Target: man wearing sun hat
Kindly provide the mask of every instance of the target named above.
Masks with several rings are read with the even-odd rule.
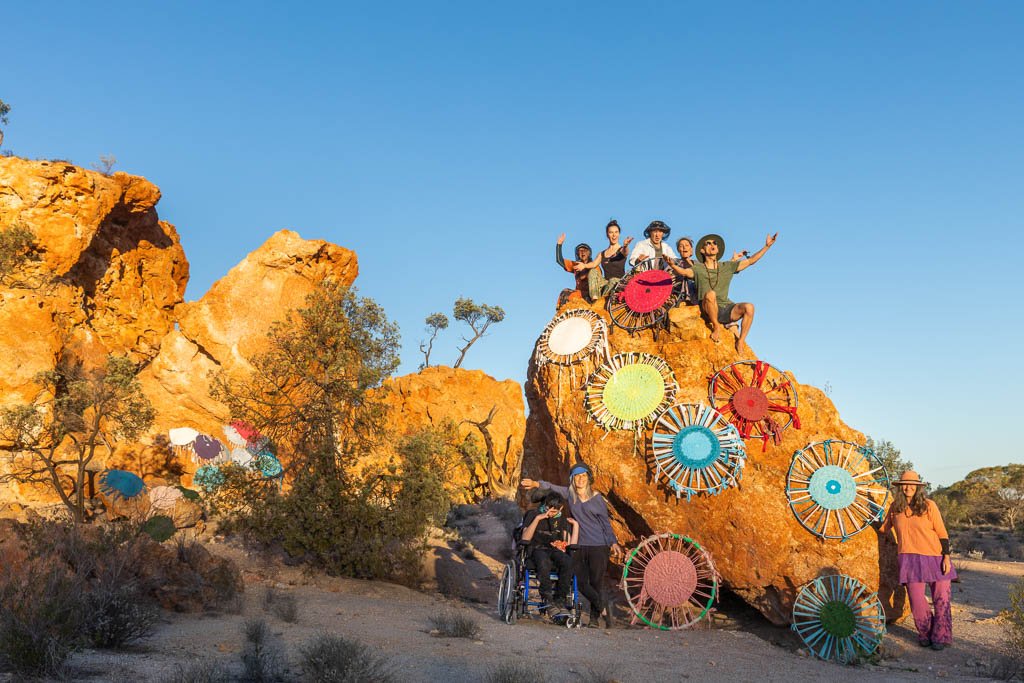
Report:
[[[718,343],[725,325],[739,323],[741,327],[735,345],[737,352],[741,349],[753,320],[755,306],[751,303],[733,303],[728,297],[731,280],[734,275],[759,261],[777,239],[778,233],[767,236],[764,247],[753,255],[743,259],[720,262],[719,258],[725,251],[724,239],[716,234],[707,234],[698,241],[696,251],[698,258],[691,268],[685,268],[669,263],[673,270],[682,277],[693,278],[697,284],[697,296],[702,311],[712,330],[711,337],[713,342]]]
[[[646,260],[658,258],[665,259],[676,259],[677,257],[671,246],[665,241],[672,229],[662,221],[656,220],[650,223],[644,231],[645,239],[637,243],[632,252],[629,259],[630,264],[634,266],[638,263]]]

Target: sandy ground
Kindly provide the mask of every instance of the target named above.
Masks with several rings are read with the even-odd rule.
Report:
[[[450,593],[456,582],[468,598],[458,599],[384,583],[305,575],[298,569],[275,564],[226,543],[210,543],[211,551],[234,558],[243,567],[248,591],[240,614],[192,615],[166,614],[152,640],[128,653],[87,651],[74,658],[75,680],[104,681],[160,681],[172,675],[177,668],[201,660],[223,661],[237,669],[244,621],[253,617],[264,618],[286,647],[293,667],[286,678],[297,679],[296,656],[301,645],[317,634],[327,632],[357,638],[391,659],[398,680],[455,683],[484,680],[501,663],[517,659],[545,672],[547,681],[677,681],[695,679],[754,681],[816,681],[820,680],[899,681],[983,678],[1000,648],[1005,627],[996,615],[1008,605],[1008,587],[1024,575],[1024,563],[957,560],[963,580],[954,586],[954,646],[940,653],[918,647],[911,621],[890,626],[879,663],[846,668],[808,658],[790,630],[771,626],[739,601],[726,599],[712,624],[683,632],[663,632],[621,625],[615,629],[566,629],[534,619],[507,625],[497,619],[494,600],[498,559],[484,554],[500,555],[501,526],[482,521],[474,560],[459,546],[438,555],[439,585]],[[473,616],[482,629],[477,640],[442,638],[431,634],[430,617],[448,608]],[[299,616],[296,623],[286,623],[263,611],[263,596],[268,585],[298,598]]]

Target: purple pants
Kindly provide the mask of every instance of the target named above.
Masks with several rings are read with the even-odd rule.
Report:
[[[952,643],[951,594],[951,582],[946,579],[932,582],[909,582],[905,584],[907,590],[913,617],[921,641],[929,640],[933,643],[948,645]],[[925,585],[929,586],[933,605],[929,605],[925,592]]]

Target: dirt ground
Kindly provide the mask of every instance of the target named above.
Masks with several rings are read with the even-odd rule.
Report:
[[[986,678],[998,654],[1005,629],[997,614],[1008,605],[1008,587],[1024,575],[1024,563],[956,560],[963,580],[954,586],[954,646],[942,652],[919,648],[911,621],[891,625],[876,663],[851,668],[810,659],[791,630],[772,626],[737,599],[726,596],[710,624],[683,632],[665,632],[629,626],[624,612],[617,629],[567,629],[538,620],[525,620],[509,626],[498,619],[494,602],[506,535],[498,520],[482,518],[475,526],[472,547],[458,541],[436,539],[433,590],[418,591],[391,584],[309,575],[222,541],[209,541],[210,551],[231,557],[243,567],[247,590],[240,614],[191,615],[166,614],[155,635],[146,644],[126,653],[87,651],[74,657],[75,679],[93,681],[161,681],[182,667],[201,660],[224,662],[238,671],[244,621],[263,617],[287,649],[292,668],[287,677],[296,678],[298,649],[313,636],[326,632],[359,639],[390,659],[398,680],[455,683],[485,680],[502,662],[519,660],[544,673],[547,681],[678,681],[694,679],[753,681],[815,681],[819,680],[898,681]],[[431,634],[430,617],[448,608],[473,617],[482,628],[477,639],[443,638]],[[298,621],[288,624],[263,610],[263,597],[268,585],[298,599]]]

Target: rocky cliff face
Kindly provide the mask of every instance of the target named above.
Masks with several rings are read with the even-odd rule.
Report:
[[[251,370],[247,359],[265,349],[267,331],[275,321],[283,319],[288,311],[302,306],[306,297],[320,281],[328,278],[350,285],[359,271],[355,252],[320,240],[305,240],[293,231],[278,232],[215,283],[200,300],[179,305],[175,311],[177,327],[162,340],[159,353],[140,375],[144,391],[157,410],[156,432],[163,433],[173,427],[188,427],[219,436],[222,427],[230,418],[224,406],[210,397],[209,390],[214,377],[222,371],[238,378]]]
[[[389,433],[393,437],[401,437],[423,427],[443,428],[447,425],[455,426],[459,440],[472,439],[475,443],[471,451],[476,457],[468,459],[451,473],[449,484],[453,490],[463,492],[464,501],[475,501],[487,496],[512,497],[518,484],[526,419],[521,386],[512,380],[499,381],[481,371],[434,366],[416,373],[387,380],[384,384],[382,395],[388,410]],[[377,456],[394,457],[390,445]]]
[[[117,172],[109,177],[64,163],[30,161],[0,157],[0,230],[23,224],[36,234],[36,259],[0,284],[0,390],[3,403],[31,400],[36,389],[32,378],[40,371],[52,368],[60,349],[73,348],[86,360],[103,358],[107,353],[126,354],[141,362],[152,358],[173,326],[173,310],[182,300],[188,277],[188,265],[174,226],[159,220],[155,208],[161,193],[146,179]]]
[[[658,475],[648,455],[650,430],[644,430],[637,444],[632,430],[606,433],[590,419],[584,405],[585,368],[572,370],[553,364],[540,366],[534,361],[529,368],[526,392],[530,412],[526,431],[523,476],[565,484],[568,467],[579,458],[594,466],[597,490],[604,492],[614,514],[620,541],[668,531],[689,535],[710,550],[728,588],[738,594],[777,624],[789,623],[792,604],[799,586],[823,573],[845,572],[876,588],[893,617],[902,610],[902,602],[893,607],[893,586],[880,583],[880,568],[896,564],[893,550],[870,528],[844,541],[820,539],[803,528],[790,510],[786,494],[786,476],[794,452],[817,440],[838,439],[863,443],[863,435],[843,423],[831,401],[819,389],[792,380],[798,395],[801,430],[791,427],[782,432],[779,443],[746,440],[747,460],[739,485],[717,494],[677,498]],[[675,401],[708,403],[708,376],[735,361],[753,359],[752,352],[741,357],[733,349],[731,336],[718,344],[712,343],[695,307],[673,309],[670,327],[655,338],[650,330],[631,335],[615,329],[609,339],[610,353],[645,352],[664,358],[673,371],[679,387]],[[608,321],[603,307],[593,310]]]
[[[156,215],[161,191],[145,178],[119,173],[108,176],[61,162],[38,162],[0,157],[0,231],[23,225],[35,234],[32,259],[0,282],[0,404],[31,403],[39,390],[33,379],[40,372],[53,369],[60,353],[71,352],[88,362],[100,362],[108,354],[127,355],[140,363],[142,386],[158,415],[150,434],[138,444],[123,444],[102,466],[121,466],[143,474],[166,464],[171,455],[158,439],[172,427],[185,426],[216,435],[229,417],[225,408],[209,396],[210,381],[221,371],[236,375],[250,370],[245,358],[262,350],[268,327],[302,302],[315,285],[327,277],[350,285],[359,271],[354,252],[322,241],[302,240],[295,232],[280,231],[249,255],[196,302],[183,303],[189,269],[176,229]],[[11,484],[0,492],[0,504],[7,498],[27,502],[56,502],[55,494],[45,489]]]

